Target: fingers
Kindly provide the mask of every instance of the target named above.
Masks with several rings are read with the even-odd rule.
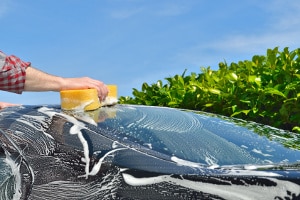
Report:
[[[107,86],[103,83],[101,82],[100,86],[97,90],[98,92],[98,96],[101,101],[104,101],[107,96],[109,91],[108,90]]]
[[[88,88],[95,88],[97,90],[99,99],[101,100],[99,101],[104,101],[107,96],[109,91],[106,85],[102,82],[94,79],[88,78],[87,77],[89,85]]]
[[[109,91],[106,85],[102,82],[98,80],[92,79],[88,77],[83,77],[81,78],[68,78],[64,79],[65,81],[65,83],[63,89],[84,89],[93,88],[97,90],[99,99],[100,101],[104,101],[107,96]]]
[[[4,102],[0,102],[0,109],[2,109],[8,107],[16,106],[20,106],[20,104],[15,104]]]

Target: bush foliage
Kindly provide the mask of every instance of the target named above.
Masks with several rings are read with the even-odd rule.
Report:
[[[296,132],[300,132],[300,55],[300,48],[290,51],[287,47],[280,51],[277,47],[273,49],[268,49],[265,56],[259,55],[253,56],[251,60],[240,61],[229,65],[225,62],[220,62],[218,70],[213,70],[209,67],[201,67],[200,73],[192,73],[186,76],[186,70],[181,75],[165,78],[165,83],[160,80],[153,84],[143,83],[141,90],[133,89],[133,97],[120,97],[118,101],[122,104],[136,104],[162,106],[198,110],[234,117],[257,122],[279,128]]]

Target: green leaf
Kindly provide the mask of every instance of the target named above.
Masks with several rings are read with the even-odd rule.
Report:
[[[237,105],[234,105],[232,106],[231,107],[233,114],[237,108]]]
[[[272,88],[266,88],[264,91],[265,93],[270,94],[281,96],[285,98],[287,97],[283,94],[283,93],[276,89]]]
[[[261,78],[257,76],[253,75],[251,75],[248,77],[248,81],[252,83],[255,83],[260,86],[261,84]]]
[[[176,102],[172,101],[168,103],[168,106],[172,107],[176,107],[178,104],[179,106],[178,102]]]
[[[230,116],[233,117],[242,113],[246,114],[244,115],[248,115],[248,113],[252,110],[240,110],[242,111],[235,112]]]
[[[251,104],[251,101],[249,100],[239,100],[240,102],[248,104]]]
[[[160,89],[162,86],[162,81],[160,80],[158,80],[156,84]]]
[[[230,77],[234,80],[236,81],[238,78],[238,77],[235,73],[231,72],[233,73],[230,73]]]
[[[221,91],[217,89],[211,88],[210,88],[207,90],[211,93],[215,94],[220,95]]]
[[[292,132],[293,131],[300,133],[300,127],[298,126],[296,126],[292,128]]]
[[[146,83],[143,83],[142,86],[142,91],[146,91],[150,86]],[[135,90],[136,90],[136,89],[135,88]]]
[[[299,80],[300,78],[300,74],[294,74],[294,76],[296,76]]]
[[[213,103],[208,103],[203,105],[206,107],[210,107],[214,105]]]

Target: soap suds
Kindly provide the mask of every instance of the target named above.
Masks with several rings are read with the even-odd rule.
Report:
[[[233,184],[227,185],[208,183],[198,181],[194,181],[183,179],[179,179],[171,177],[171,175],[164,175],[152,177],[142,178],[138,178],[126,173],[122,173],[125,182],[130,185],[135,186],[142,186],[156,184],[160,183],[165,182],[186,188],[205,193],[216,195],[226,199],[254,200],[259,199],[273,199],[277,196],[282,197],[286,196],[288,191],[295,194],[299,194],[299,185],[288,181],[279,180],[271,178],[267,178],[271,181],[277,184],[274,186],[266,186],[264,187],[258,184],[256,185],[248,185],[250,184],[242,185],[237,185]]]
[[[21,179],[20,168],[20,164],[17,164],[13,159],[12,161],[11,157],[10,157],[8,152],[4,152],[6,153],[6,157],[4,161],[9,165],[12,171],[12,174],[15,178],[15,192],[13,196],[13,199],[20,199],[21,197],[22,192],[21,191]]]

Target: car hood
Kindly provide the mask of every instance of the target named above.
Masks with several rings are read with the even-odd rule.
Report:
[[[0,112],[0,141],[2,149],[0,156],[0,165],[2,169],[0,175],[2,199],[60,199],[70,198],[77,199],[122,198],[127,197],[140,199],[152,195],[152,199],[167,199],[168,195],[174,197],[197,195],[204,198],[219,197],[224,199],[234,197],[252,197],[256,199],[261,196],[283,197],[300,195],[299,183],[300,171],[299,163],[300,157],[299,135],[255,123],[202,112],[150,106],[128,105],[117,105],[110,107],[103,107],[95,111],[86,112],[78,111],[62,111],[58,105],[49,106],[24,106],[7,108]],[[261,193],[255,192],[260,188]]]

